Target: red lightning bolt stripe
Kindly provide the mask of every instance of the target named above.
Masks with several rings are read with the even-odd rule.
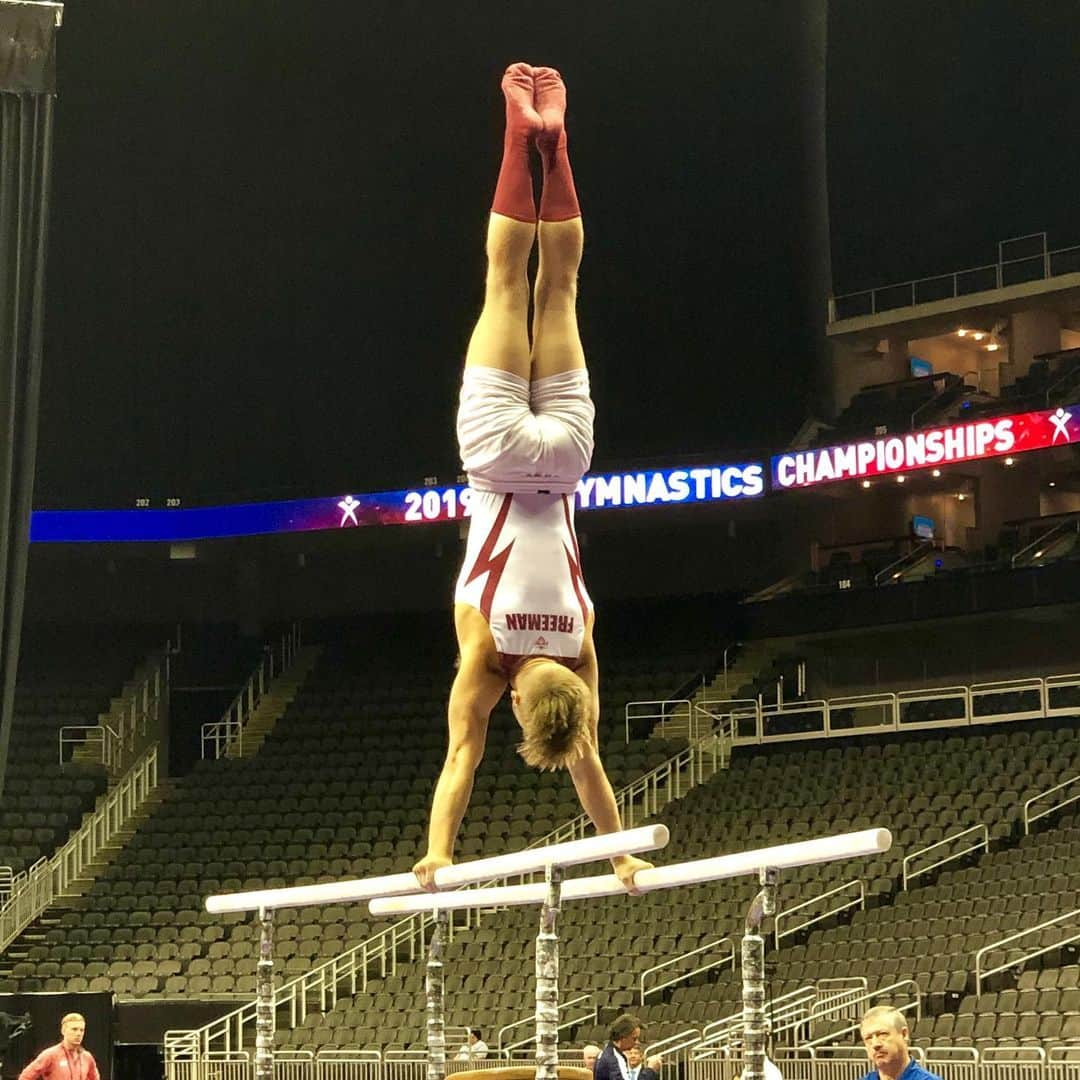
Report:
[[[487,572],[488,576],[481,596],[480,611],[490,623],[490,613],[495,594],[514,544],[513,540],[497,555],[492,555],[508,516],[513,496],[507,493],[488,535],[485,539],[471,571],[466,580],[466,586]]]
[[[580,563],[580,552],[576,535],[570,515],[570,505],[568,496],[563,495],[564,514],[568,532],[573,543],[573,552],[564,541],[564,549],[568,564],[572,585],[580,606],[582,615],[582,627],[588,626],[588,605],[585,599],[584,590],[584,581]]]

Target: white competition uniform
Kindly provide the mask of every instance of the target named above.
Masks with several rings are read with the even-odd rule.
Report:
[[[488,621],[503,668],[509,676],[524,657],[545,655],[576,668],[592,606],[581,574],[579,549],[574,528],[574,493],[592,458],[594,406],[590,398],[588,372],[581,368],[532,381],[499,369],[475,366],[465,368],[457,424],[462,462],[472,489],[469,535],[454,600],[477,608]]]
[[[547,655],[573,668],[577,666],[592,605],[581,573],[579,552],[573,524],[574,507],[573,496],[473,491],[470,526],[464,561],[454,599],[480,610],[488,623],[504,670],[509,677],[525,657]]]
[[[464,371],[457,422],[457,433],[463,467],[473,491],[573,493],[590,464],[593,450],[594,406],[590,396],[587,370],[577,369],[532,381],[501,369],[473,366]]]

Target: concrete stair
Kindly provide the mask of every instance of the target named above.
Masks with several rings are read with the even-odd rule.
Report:
[[[175,790],[176,781],[163,778],[133,814],[124,828],[114,835],[110,843],[100,848],[95,859],[84,866],[82,875],[68,883],[66,888],[37,919],[33,920],[0,956],[0,979],[9,978],[15,964],[28,960],[29,951],[33,946],[45,944],[48,932],[59,927],[63,914],[83,907],[83,898],[100,874],[113,863],[137,830]],[[92,811],[83,818],[91,816]]]
[[[247,758],[255,755],[297,694],[321,655],[321,646],[306,646],[300,648],[293,663],[286,671],[275,677],[244,726],[241,737],[228,748],[225,756],[233,758]]]
[[[101,846],[95,859],[84,866],[82,876],[69,882],[61,896],[62,900],[75,900],[85,894],[103,870],[112,864],[138,829],[175,790],[176,780],[160,779],[156,788],[150,793],[128,820],[124,828],[118,831],[107,845]]]
[[[695,699],[696,703],[706,706],[711,701],[719,701],[732,698],[736,695],[739,687],[754,680],[772,661],[782,650],[777,642],[767,640],[746,642],[740,649],[733,663],[729,664],[725,679],[725,674],[721,669],[709,685],[702,688]]]

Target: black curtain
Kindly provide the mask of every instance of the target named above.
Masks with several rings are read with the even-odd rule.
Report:
[[[22,623],[37,436],[38,403],[41,377],[45,273],[55,81],[55,48],[61,5],[0,1],[0,682],[0,798],[4,789]]]

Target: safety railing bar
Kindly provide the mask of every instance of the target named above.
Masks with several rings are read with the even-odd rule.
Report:
[[[1073,936],[1044,950],[1034,951],[1024,957],[1005,965],[986,972],[980,978],[981,959],[989,952],[1003,947],[1014,941],[1033,933],[1040,932],[1068,919],[1074,919],[1080,916],[1080,908],[1077,908],[993,942],[977,950],[975,956],[975,972],[977,993],[981,995],[981,979],[1044,952],[1075,940],[1080,940],[1080,930]]]
[[[1019,692],[1030,690],[1040,689],[1044,684],[1044,679],[1039,677],[1031,677],[1027,678],[1014,679],[971,684],[970,689],[973,696],[985,693],[999,693],[1011,690]]]
[[[874,574],[874,584],[878,585],[898,568],[907,564],[913,564],[930,552],[939,548],[935,540],[925,540],[910,551],[896,559]]]
[[[876,300],[880,293],[898,292],[907,288],[914,297],[917,286],[940,281],[953,281],[953,297],[960,295],[957,291],[959,279],[965,276],[994,270],[996,275],[996,288],[1001,288],[1001,271],[1005,267],[1042,260],[1043,268],[1042,280],[1052,275],[1048,269],[1055,256],[1066,254],[1079,249],[1075,246],[1049,250],[1044,247],[1042,251],[1028,256],[1010,259],[1000,259],[996,262],[957,270],[940,274],[876,287],[849,293],[828,296],[828,313],[830,322],[837,321],[836,314],[837,304],[867,298],[871,299],[871,314],[877,314]],[[1027,239],[1026,236],[1013,239]]]
[[[816,997],[816,989],[811,985],[806,985],[773,999],[770,1015],[774,1018],[799,1005],[812,1000]],[[722,1018],[705,1025],[702,1031],[704,1043],[714,1039],[717,1035],[725,1032],[733,1026],[742,1025],[742,1015],[741,1011],[731,1016]]]
[[[1029,813],[1031,807],[1037,802],[1059,791],[1063,790],[1080,781],[1080,776],[1074,776],[1035,795],[1024,802],[1022,809],[1022,817],[1024,824],[1025,836],[1029,833],[1030,825],[1035,821],[1043,818],[1080,798],[1080,794],[1059,802],[1039,814],[1033,815]]]
[[[1066,674],[1051,675],[1045,676],[1043,680],[1049,689],[1051,683],[1055,686],[1080,686],[1080,673],[1064,673]]]
[[[708,963],[699,966],[689,971],[685,972],[647,989],[642,988],[640,1000],[640,1004],[645,1004],[646,997],[678,984],[696,975],[705,973],[726,965],[730,964],[733,969],[736,965],[736,955],[733,946],[731,953]]]
[[[1080,794],[1077,794],[1031,816],[1026,819],[1026,823],[1030,824],[1042,819],[1075,802],[1080,800]]]
[[[892,1007],[902,1013],[914,1009],[917,1020],[921,1014],[921,991],[913,980],[903,980],[895,984],[869,992],[866,1000],[883,995],[905,985],[915,985],[917,995],[914,1000],[900,1004],[892,1003]],[[809,1040],[802,1045],[808,1047],[822,1047],[836,1039],[860,1030],[861,1022],[857,1021],[845,1027],[815,1039]],[[851,1047],[850,1049],[856,1050],[859,1048]],[[861,1055],[866,1052],[860,1050]]]
[[[903,887],[906,891],[907,882],[924,873],[983,846],[985,851],[989,851],[989,829],[985,823],[978,823],[963,830],[914,852],[904,858],[902,862]],[[954,853],[943,860],[909,875],[908,871],[909,864],[919,857],[937,849],[951,844],[974,832],[980,832],[983,837],[983,845],[976,844],[958,853]]]
[[[868,707],[884,705],[895,705],[898,698],[896,692],[884,692],[871,694],[835,697],[827,699],[830,709],[854,707]]]
[[[782,933],[775,935],[774,940],[778,948],[781,940],[840,913],[860,905],[865,909],[865,891],[861,891],[859,896],[823,912],[817,913],[797,923]]]
[[[502,1034],[519,1026],[535,1023],[535,1012],[530,1014],[499,1029],[499,1047],[502,1048]],[[557,1007],[558,1011],[589,1001],[594,1001],[594,994],[589,992],[564,1002],[560,1002]]]
[[[968,698],[971,689],[967,686],[957,686],[951,685],[949,686],[910,690],[897,692],[897,699],[901,702],[924,700],[960,698]]]
[[[981,997],[983,981],[990,976],[1006,970],[1012,970],[1019,964],[1023,964],[1030,960],[1053,951],[1064,945],[1070,944],[1075,941],[1080,940],[1080,930],[1048,946],[1043,946],[1037,949],[1025,952],[1023,956],[984,971],[976,971],[976,995]]]
[[[669,958],[659,964],[645,970],[640,977],[640,985],[643,999],[645,995],[644,983],[648,976],[672,966],[691,957],[716,949],[726,943],[731,947],[731,956],[734,957],[734,944],[730,938],[726,936],[715,941]],[[678,981],[689,975],[681,975]],[[720,962],[726,962],[726,957]],[[656,988],[648,992],[654,992]]]
[[[1048,529],[1011,556],[1010,563],[1011,567],[1015,568],[1018,560],[1024,556],[1031,550],[1052,541],[1055,533],[1063,532],[1071,528],[1075,529],[1077,523],[1080,519],[1080,513],[1063,521],[1059,521],[1055,525]]]

